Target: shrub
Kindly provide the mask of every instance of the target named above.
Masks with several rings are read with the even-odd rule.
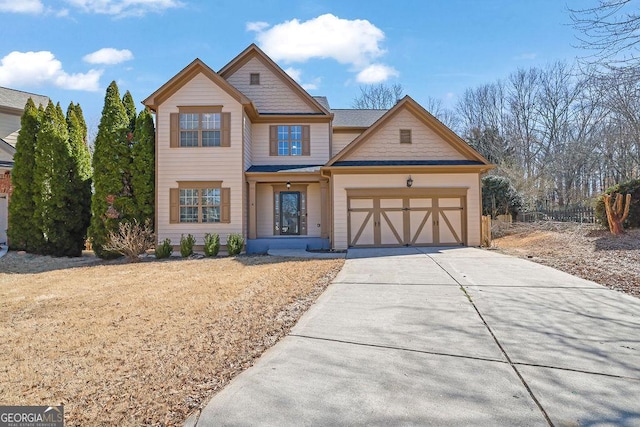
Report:
[[[623,224],[624,228],[640,228],[640,178],[617,184],[609,188],[605,192],[605,194],[610,194],[619,193],[624,195],[631,194],[631,203],[628,216],[626,220]],[[601,195],[596,201],[595,210],[595,214],[597,221],[605,227],[609,227],[606,213],[604,205],[604,200]]]
[[[117,230],[108,232],[107,241],[102,247],[107,251],[123,255],[131,262],[136,262],[140,260],[139,255],[144,253],[153,246],[155,238],[149,221],[141,225],[135,220],[132,222],[124,222],[120,223]]]
[[[240,254],[243,248],[244,244],[244,239],[241,234],[235,233],[228,236],[227,241],[227,251],[230,256],[234,256]]]
[[[508,178],[499,176],[490,175],[482,178],[482,205],[483,215],[491,215],[492,219],[498,215],[507,214],[516,215],[522,206],[522,196],[516,190]]]
[[[217,256],[220,248],[220,242],[219,235],[216,233],[210,234],[206,232],[204,239],[204,254],[208,257],[213,256]]]
[[[157,246],[155,250],[155,255],[157,259],[167,258],[171,256],[173,252],[173,247],[170,239],[166,238],[163,242],[163,243]]]
[[[181,235],[180,246],[180,253],[182,257],[188,257],[192,255],[193,253],[193,247],[195,243],[195,239],[193,235],[189,234],[188,234],[186,238],[184,235],[185,234]]]

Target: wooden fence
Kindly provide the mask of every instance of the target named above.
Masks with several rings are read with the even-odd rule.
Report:
[[[595,210],[591,207],[574,207],[574,208],[547,210],[543,210],[532,212],[519,212],[516,219],[517,221],[522,222],[551,221],[586,223],[595,223]]]

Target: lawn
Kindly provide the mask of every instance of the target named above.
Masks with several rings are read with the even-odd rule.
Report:
[[[100,262],[89,256],[76,259],[56,259],[9,252],[0,262],[0,398],[1,404],[24,405],[64,404],[66,425],[180,425],[193,410],[206,403],[207,399],[240,372],[250,366],[257,357],[284,335],[324,289],[342,266],[343,260],[306,260],[261,256],[243,256],[234,258],[173,260],[136,263]]]

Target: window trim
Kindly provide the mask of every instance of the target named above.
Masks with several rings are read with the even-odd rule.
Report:
[[[172,224],[213,224],[230,223],[230,188],[222,186],[223,181],[177,181],[178,186],[170,189],[169,202],[170,206],[169,221]],[[220,204],[215,206],[219,206],[220,212],[220,220],[215,222],[202,222],[202,189],[220,189]],[[197,190],[198,222],[180,222],[180,208],[185,205],[180,205],[180,190]]]
[[[276,157],[297,157],[310,156],[310,125],[298,124],[285,124],[269,125],[269,155]],[[301,130],[301,140],[300,155],[291,155],[291,128],[294,126],[300,126]],[[284,126],[288,128],[288,137],[287,141],[288,145],[287,150],[287,155],[280,155],[279,144],[280,141],[279,136],[279,127]]]
[[[230,137],[231,117],[229,112],[222,112],[222,105],[212,105],[208,106],[178,106],[178,113],[170,113],[170,148],[209,148],[230,147]],[[197,131],[198,137],[197,145],[191,146],[182,146],[180,137],[183,130],[180,126],[180,114],[198,114],[198,129],[184,129],[184,131]],[[203,145],[203,132],[212,131],[211,129],[203,129],[202,125],[203,121],[203,114],[220,114],[220,129],[212,129],[220,132],[220,145]]]

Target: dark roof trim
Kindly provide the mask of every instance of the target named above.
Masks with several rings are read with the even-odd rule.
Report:
[[[372,160],[370,161],[341,161],[335,162],[332,166],[342,167],[365,166],[466,166],[485,165],[483,162],[470,160],[383,160]]]
[[[0,167],[13,168],[14,164],[14,162],[8,161],[0,161]]]
[[[246,171],[250,173],[254,172],[258,173],[281,172],[286,172],[284,171],[292,172],[300,169],[302,173],[306,171],[313,172],[311,171],[317,172],[322,165],[253,165]]]

